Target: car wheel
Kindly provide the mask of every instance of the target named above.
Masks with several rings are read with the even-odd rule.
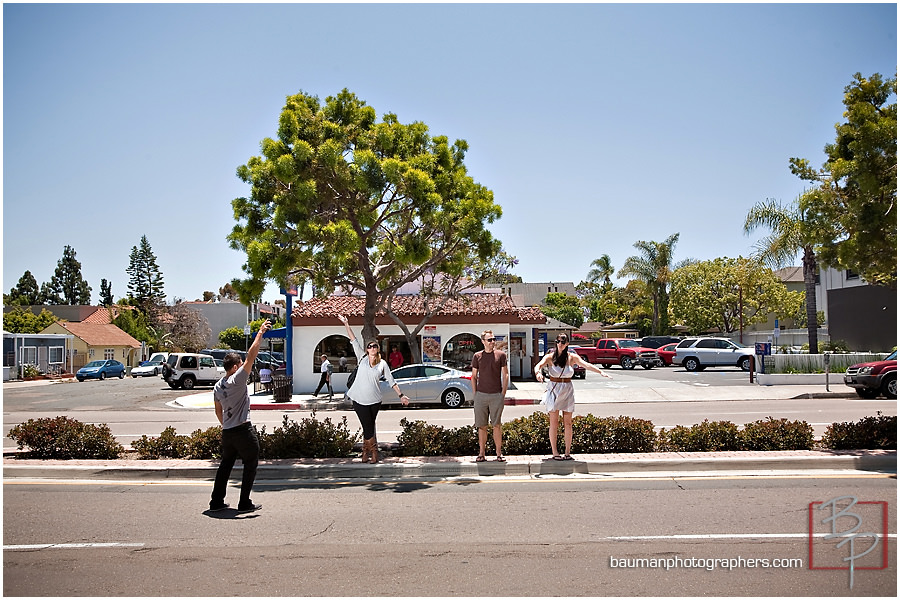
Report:
[[[654,366],[653,362],[645,361],[641,363],[642,367],[647,370],[652,369]]]
[[[101,381],[105,380],[106,374],[102,372],[99,374],[99,378]]]
[[[461,391],[455,388],[451,388],[442,393],[441,401],[444,406],[448,408],[459,408],[463,406],[465,402],[465,396]]]
[[[896,399],[896,374],[885,376],[882,386],[881,390],[885,397],[889,399]]]
[[[856,392],[858,396],[864,399],[875,399],[878,395],[879,391],[869,388],[856,388]]]
[[[738,362],[738,366],[744,371],[749,371],[750,369],[750,357],[748,356],[743,358]]]
[[[133,379],[134,378],[137,378],[137,375],[136,374],[132,374]]]
[[[193,389],[195,386],[195,379],[191,376],[186,376],[182,378],[181,384],[184,389],[189,390]]]
[[[124,370],[119,373],[119,378],[124,380],[125,374]]]
[[[683,360],[683,365],[686,370],[690,372],[694,372],[700,370],[700,365],[698,360],[694,357],[689,357]]]
[[[168,384],[171,389],[178,389],[179,385],[180,385],[179,382],[171,381],[169,381]]]
[[[631,358],[627,356],[623,356],[620,360],[621,368],[630,370],[635,368],[634,362]]]
[[[84,382],[84,378],[75,378],[80,382]]]

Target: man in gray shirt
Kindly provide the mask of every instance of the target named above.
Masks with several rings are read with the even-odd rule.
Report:
[[[271,324],[267,319],[261,326],[244,360],[237,353],[231,352],[225,355],[223,362],[227,374],[215,384],[214,399],[216,415],[222,426],[221,459],[216,475],[210,503],[210,511],[226,510],[230,506],[224,502],[228,483],[235,461],[240,456],[243,466],[243,473],[238,512],[250,512],[258,510],[263,506],[251,502],[250,495],[256,474],[259,456],[259,441],[255,430],[249,420],[250,400],[248,390],[248,382],[264,333],[271,328]]]

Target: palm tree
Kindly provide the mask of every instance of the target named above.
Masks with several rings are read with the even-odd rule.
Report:
[[[618,273],[618,277],[627,276],[632,276],[645,284],[652,297],[653,303],[652,330],[654,335],[665,333],[668,329],[668,298],[667,287],[675,269],[692,261],[683,261],[673,268],[672,263],[672,258],[674,247],[678,240],[680,234],[676,233],[670,236],[663,243],[639,241],[635,243],[634,247],[641,251],[641,255],[628,257]]]
[[[812,228],[799,207],[799,198],[795,205],[783,206],[772,198],[753,206],[747,216],[744,225],[744,230],[747,235],[758,227],[764,226],[771,230],[770,235],[756,243],[756,257],[773,268],[780,268],[794,263],[797,253],[802,251],[802,262],[805,290],[808,337],[810,354],[818,354],[816,297],[815,290],[817,265]]]
[[[610,258],[607,254],[603,254],[600,258],[594,260],[591,264],[591,269],[587,275],[587,282],[594,284],[598,284],[602,283],[601,289],[605,292],[609,290],[612,286],[611,277],[615,271]]]

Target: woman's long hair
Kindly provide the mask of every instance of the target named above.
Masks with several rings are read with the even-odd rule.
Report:
[[[564,352],[559,352],[559,345],[554,342],[553,358],[551,362],[562,369],[564,369],[568,364],[569,355],[568,348],[568,336],[565,334],[559,334],[556,339],[565,339],[566,343]]]
[[[377,366],[382,359],[380,347],[379,343],[379,347],[376,353],[375,361],[376,362],[372,363],[370,358],[370,366]],[[365,346],[367,357],[368,355],[367,348],[369,344],[374,343],[378,343],[377,340],[371,340],[366,342]]]

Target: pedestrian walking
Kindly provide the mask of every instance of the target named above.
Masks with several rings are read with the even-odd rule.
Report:
[[[549,422],[549,436],[553,460],[573,460],[570,452],[573,436],[573,417],[575,405],[574,388],[572,381],[574,373],[574,365],[579,364],[585,368],[597,372],[602,376],[609,378],[601,369],[583,360],[577,353],[568,351],[568,336],[562,333],[556,337],[554,350],[546,355],[535,367],[535,376],[540,383],[544,381],[543,369],[548,368],[550,383],[555,399],[552,407],[548,412]],[[563,415],[564,431],[565,455],[561,456],[558,451],[557,437],[560,411]]]
[[[481,337],[485,349],[474,354],[471,363],[471,378],[474,394],[475,425],[478,430],[479,454],[475,462],[482,462],[486,460],[485,455],[489,421],[493,428],[493,436],[497,462],[506,462],[502,452],[502,438],[501,417],[509,382],[509,371],[507,357],[503,351],[495,349],[496,338],[491,330],[484,330]]]
[[[209,506],[212,512],[230,508],[225,502],[227,486],[236,458],[241,457],[243,470],[238,512],[249,512],[260,510],[263,506],[252,502],[250,495],[257,471],[260,448],[257,433],[249,419],[250,401],[248,390],[248,381],[265,332],[271,328],[270,320],[266,320],[261,326],[244,360],[238,353],[230,352],[225,355],[223,361],[226,375],[215,384],[214,391],[215,413],[222,427],[221,450],[221,461],[216,473],[214,485]]]
[[[312,396],[316,397],[322,387],[326,385],[329,393],[328,397],[329,399],[333,398],[333,390],[331,382],[331,378],[333,370],[332,366],[328,359],[327,355],[324,354],[320,356],[322,362],[320,367],[321,375],[320,380]]]
[[[350,327],[346,316],[340,314],[338,318],[344,325],[357,358],[358,364],[356,378],[345,396],[352,400],[353,407],[361,423],[364,441],[362,457],[362,462],[369,462],[373,464],[378,462],[378,453],[375,422],[382,403],[381,381],[385,381],[397,394],[404,406],[409,405],[409,400],[396,383],[387,364],[381,357],[379,344],[374,340],[369,340],[365,345],[357,338]]]
[[[342,352],[339,356],[339,373],[343,373],[347,372],[347,366],[348,360],[345,354]]]

